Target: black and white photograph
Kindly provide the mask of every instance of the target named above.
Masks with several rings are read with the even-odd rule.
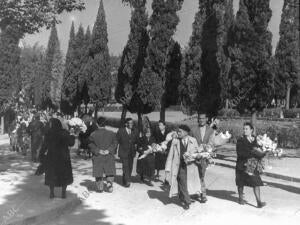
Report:
[[[0,225],[251,225],[297,225],[300,220],[300,29],[299,0],[0,0]]]

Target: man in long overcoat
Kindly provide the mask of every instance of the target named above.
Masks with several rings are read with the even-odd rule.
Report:
[[[186,125],[179,125],[178,138],[180,139],[173,139],[172,141],[165,168],[166,178],[170,185],[169,197],[172,197],[178,194],[180,200],[184,209],[189,209],[189,206],[191,203],[190,195],[200,194],[201,189],[198,169],[194,162],[186,163],[184,159],[184,154],[192,155],[196,153],[197,149],[197,143],[196,139],[188,135],[190,128]]]
[[[115,155],[117,144],[116,136],[114,132],[106,129],[105,124],[106,119],[103,117],[98,117],[97,123],[99,128],[90,135],[89,140],[89,145],[88,145],[90,149],[93,154],[92,160],[93,164],[93,176],[96,180],[97,192],[103,192],[104,188],[104,179],[106,176],[107,184],[107,191],[111,193],[113,190],[113,184],[115,173],[116,175],[115,159],[114,155]]]
[[[133,167],[133,161],[136,154],[136,145],[138,136],[134,129],[133,128],[133,121],[130,117],[125,120],[125,127],[118,130],[117,135],[118,145],[119,143],[118,155],[120,158],[122,163],[123,175],[123,184],[126,188],[130,186],[130,180]]]
[[[214,130],[207,124],[208,120],[206,113],[199,113],[198,116],[198,126],[194,127],[191,132],[191,136],[195,137],[197,141],[198,145],[205,144],[212,144],[212,139],[214,134]],[[199,160],[198,166],[200,179],[201,185],[201,193],[200,200],[203,204],[207,201],[206,192],[205,177],[206,169],[209,163],[207,159],[203,158]]]

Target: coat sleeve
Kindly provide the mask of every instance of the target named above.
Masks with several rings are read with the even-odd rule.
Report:
[[[117,146],[118,144],[116,134],[112,132],[111,135],[112,135],[111,140],[111,144],[108,149],[108,150],[112,156],[113,155],[116,153]]]
[[[89,143],[88,146],[92,153],[96,155],[99,154],[99,150],[96,144],[94,135],[90,135],[89,139]]]
[[[175,142],[173,141],[169,151],[168,156],[166,161],[165,170],[166,172],[170,172],[172,168],[172,161],[174,156],[175,146]]]

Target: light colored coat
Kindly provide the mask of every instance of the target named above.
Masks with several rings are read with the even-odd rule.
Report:
[[[180,161],[180,143],[179,139],[174,139],[172,142],[169,153],[167,159],[165,169],[167,177],[166,178],[169,183],[171,187],[170,186],[169,198],[178,194],[178,187],[177,178],[179,169]],[[198,167],[193,163],[187,165],[187,181],[188,191],[189,195],[197,194],[201,193],[201,188]],[[196,151],[196,147],[198,146],[197,141],[195,138],[188,136],[188,139],[187,152],[191,153],[195,153]]]

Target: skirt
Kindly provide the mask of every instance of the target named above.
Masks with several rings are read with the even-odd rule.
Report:
[[[152,154],[151,154],[140,160],[138,160],[137,165],[137,173],[140,175],[142,175],[150,177],[150,178],[154,176],[155,172],[155,156]]]
[[[252,187],[263,186],[263,183],[260,176],[258,170],[254,171],[253,175],[250,175],[244,171],[240,170],[236,170],[236,185],[239,186],[247,186]]]

